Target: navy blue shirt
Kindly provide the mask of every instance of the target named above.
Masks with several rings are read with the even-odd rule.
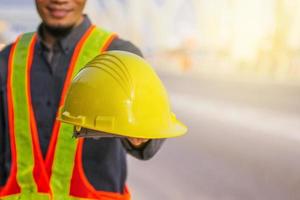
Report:
[[[38,31],[38,40],[35,47],[33,62],[31,72],[31,90],[32,102],[38,130],[39,134],[39,139],[43,156],[45,157],[51,136],[52,128],[54,122],[64,82],[72,54],[77,43],[92,23],[86,16],[84,20],[80,25],[76,27],[66,36],[60,39],[52,48],[48,48],[43,41],[41,24]],[[150,140],[143,148],[139,149],[134,148],[126,139],[110,138],[96,139],[86,139],[83,146],[83,167],[88,180],[98,190],[122,193],[127,175],[126,156],[126,152],[139,159],[145,160],[151,158],[159,149],[164,140]],[[6,93],[7,65],[11,44],[0,53],[0,84],[1,88],[0,99],[0,186],[5,184],[9,174],[11,158],[8,130],[7,100]],[[109,45],[108,50],[122,50],[131,52],[141,56],[143,56],[138,48],[128,41],[117,38]]]

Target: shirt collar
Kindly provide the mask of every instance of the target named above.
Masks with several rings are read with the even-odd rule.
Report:
[[[88,16],[87,17],[85,14],[84,19],[81,24],[77,26],[73,29],[71,31],[68,35],[62,38],[57,41],[57,46],[60,48],[66,53],[70,50],[72,50],[83,35],[86,31],[91,25],[91,22]],[[49,49],[43,39],[42,34],[42,28],[43,24],[41,23],[38,28],[38,32],[37,30],[38,36],[38,43],[44,48]]]

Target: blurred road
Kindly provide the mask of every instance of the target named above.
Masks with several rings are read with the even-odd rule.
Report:
[[[223,81],[214,81],[203,78],[195,78],[191,76],[179,76],[159,73],[169,92],[173,108],[178,117],[189,127],[188,135],[180,138],[169,139],[158,154],[152,160],[145,162],[136,160],[129,157],[129,184],[131,188],[134,200],[300,200],[300,86],[271,84],[263,83],[252,84],[245,82]]]

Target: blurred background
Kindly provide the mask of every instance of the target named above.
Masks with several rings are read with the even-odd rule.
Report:
[[[121,37],[129,40],[141,48],[145,57],[151,62],[167,88],[174,112],[189,128],[188,134],[184,137],[167,140],[160,152],[151,160],[144,162],[129,157],[129,182],[134,200],[293,200],[300,200],[300,40],[300,0],[141,0],[88,0],[86,11],[94,23],[107,29],[118,33]],[[0,0],[0,47],[14,40],[20,32],[35,30],[40,21],[35,11],[34,2],[26,0]]]

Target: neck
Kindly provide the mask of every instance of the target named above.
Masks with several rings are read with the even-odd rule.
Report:
[[[65,37],[71,32],[74,27],[73,26],[67,27],[54,27],[48,26],[44,24],[42,27],[43,37],[44,42],[51,48],[57,41]]]
[[[45,42],[50,48],[59,40],[67,36],[73,29],[79,25],[80,25],[84,18],[83,15],[77,22],[76,24],[68,26],[63,27],[57,26],[51,26],[44,24],[43,23],[42,28],[43,38]]]
[[[52,48],[54,44],[55,44],[58,39],[55,37],[51,35],[53,34],[47,33],[49,32],[44,29],[46,28],[43,28],[43,39],[45,43],[46,43],[48,47]]]

